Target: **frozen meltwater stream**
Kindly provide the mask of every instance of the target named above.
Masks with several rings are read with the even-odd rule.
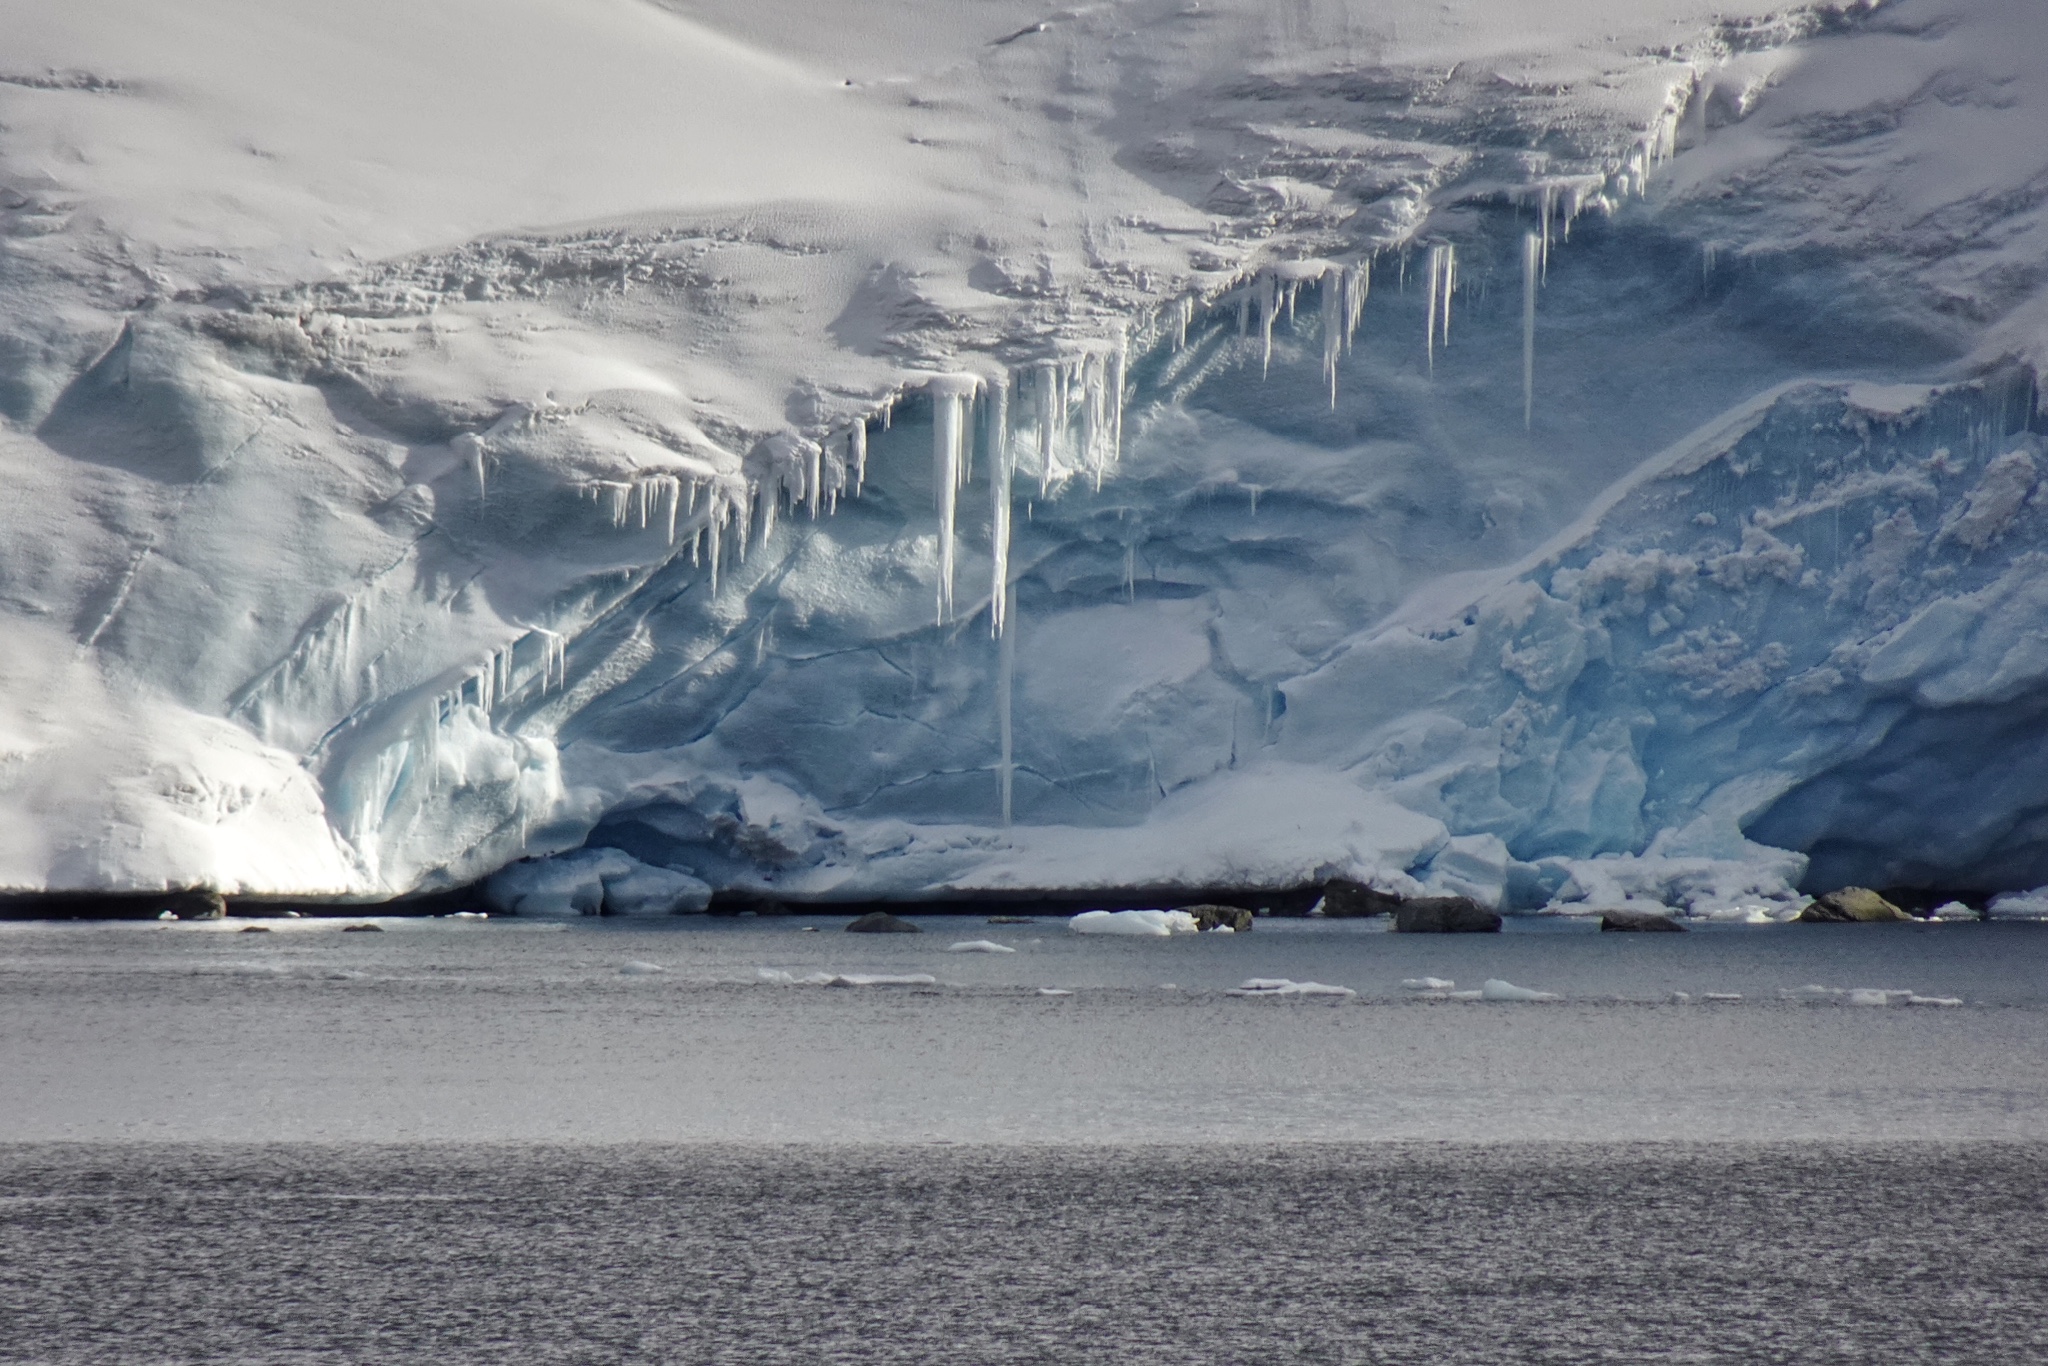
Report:
[[[1262,921],[1252,934],[1129,938],[1070,934],[1058,919],[1017,926],[934,915],[919,935],[845,936],[842,917],[533,924],[385,919],[383,933],[346,933],[338,921],[270,922],[271,934],[241,934],[240,923],[0,925],[0,1140],[1194,1142],[1426,1139],[2010,1139],[2048,1133],[2048,930],[2034,924],[1707,926],[1686,935],[1605,935],[1569,921],[1512,919],[1501,936],[1392,936],[1376,922]],[[1325,983],[1357,994],[1269,999],[1228,994],[1250,978]],[[1559,998],[1531,1002],[1448,999],[1493,979]],[[793,986],[810,976],[922,979],[899,985]],[[1403,987],[1426,977],[1457,984],[1439,993]],[[981,940],[1015,952],[948,951]],[[1909,1005],[1905,993],[1962,1005]]]

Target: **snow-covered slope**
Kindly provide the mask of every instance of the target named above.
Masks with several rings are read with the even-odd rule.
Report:
[[[1686,0],[1527,5],[1150,0],[1094,5],[585,0],[38,5],[7,0],[0,68],[0,717],[0,885],[381,896],[463,882],[587,839],[720,885],[850,897],[974,887],[1290,884],[1339,871],[1534,905],[1559,894],[1741,901],[1813,878],[2048,881],[2031,736],[2043,705],[2038,368],[2048,341],[2048,13],[2029,0],[1898,0],[1740,14]]]

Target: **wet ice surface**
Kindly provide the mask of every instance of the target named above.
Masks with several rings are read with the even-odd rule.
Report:
[[[0,924],[0,1140],[1207,1142],[1381,1139],[2039,1139],[2048,1126],[2048,935],[2036,925],[1713,926],[1682,936],[1604,935],[1581,923],[1517,920],[1500,936],[1394,936],[1379,922],[1262,921],[1252,934],[1125,938],[1071,934],[1057,919],[1013,927],[927,916],[924,935],[845,936],[844,917],[638,922],[383,921],[384,934],[344,933],[336,921],[272,922],[271,934],[241,934],[241,924]],[[1252,979],[1345,986],[1356,996],[1231,992]],[[1492,979],[1561,1000],[1460,999]],[[969,938],[1015,948],[1008,954],[947,952]],[[1403,984],[1427,977],[1456,985],[1420,992]]]

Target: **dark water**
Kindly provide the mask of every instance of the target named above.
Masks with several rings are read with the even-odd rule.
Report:
[[[1804,1144],[1790,1145],[1392,1145],[1136,1147],[358,1147],[24,1146],[0,1148],[0,1361],[65,1363],[550,1362],[1988,1362],[2048,1361],[2048,1145]]]

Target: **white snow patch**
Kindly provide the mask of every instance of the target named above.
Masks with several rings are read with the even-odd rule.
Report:
[[[983,939],[985,940],[960,941],[947,946],[945,952],[956,953],[1006,954],[1017,952],[1014,947]]]

